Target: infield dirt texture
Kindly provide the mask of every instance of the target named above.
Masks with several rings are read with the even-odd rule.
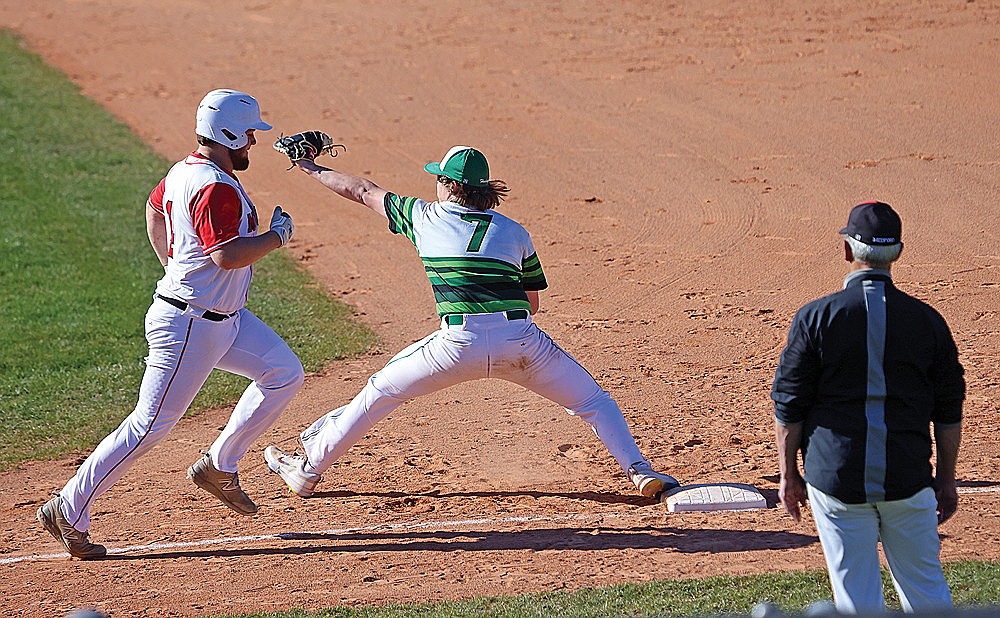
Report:
[[[943,527],[943,559],[1000,559],[997,422],[1000,272],[1000,2],[824,2],[674,2],[465,3],[461,2],[173,2],[0,0],[0,20],[172,162],[193,149],[193,110],[211,88],[234,87],[255,94],[276,131],[261,137],[244,182],[261,210],[280,202],[296,219],[292,251],[331,292],[357,307],[382,340],[373,353],[309,378],[301,395],[241,465],[242,483],[262,508],[255,518],[240,518],[197,491],[183,473],[229,414],[225,409],[185,421],[95,506],[93,538],[111,548],[293,532],[356,531],[151,550],[97,563],[40,559],[1,566],[6,613],[45,616],[90,603],[122,615],[163,616],[447,599],[672,578],[821,567],[823,559],[811,519],[797,525],[778,508],[745,513],[677,514],[635,495],[585,424],[530,393],[492,380],[468,384],[408,404],[353,449],[309,502],[290,495],[258,458],[267,442],[285,444],[315,417],[347,401],[395,351],[437,328],[430,289],[411,245],[387,232],[384,220],[291,172],[267,143],[281,132],[324,129],[349,146],[335,164],[403,194],[433,197],[434,182],[420,167],[458,143],[480,147],[513,192],[502,210],[529,228],[550,282],[537,321],[617,397],[644,451],[655,464],[683,481],[751,483],[773,495],[776,485],[769,386],[790,318],[802,303],[837,289],[845,271],[837,234],[853,204],[873,197],[889,202],[903,215],[906,250],[894,273],[901,289],[932,302],[951,323],[967,372],[969,391],[959,477],[966,487],[958,515]],[[34,520],[34,511],[74,470],[73,458],[0,474],[3,557],[60,551]]]

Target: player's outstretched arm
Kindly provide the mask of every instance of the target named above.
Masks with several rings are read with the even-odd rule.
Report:
[[[368,179],[341,172],[318,165],[307,159],[295,160],[295,165],[302,171],[318,181],[331,190],[345,198],[364,205],[384,217],[387,216],[384,209],[384,199],[387,192]]]

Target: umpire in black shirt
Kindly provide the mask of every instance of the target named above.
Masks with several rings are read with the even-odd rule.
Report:
[[[902,251],[900,218],[887,203],[869,201],[853,208],[843,233],[845,258],[851,269],[840,291],[807,304],[795,315],[775,377],[771,396],[774,401],[780,472],[779,500],[797,522],[808,495],[826,559],[837,609],[849,613],[884,611],[877,545],[881,539],[895,586],[905,611],[951,606],[950,593],[940,565],[937,525],[950,517],[958,507],[955,477],[965,385],[953,338],[944,319],[931,307],[895,288],[889,270]],[[931,467],[931,422],[937,447],[936,476]],[[799,470],[797,453],[803,451],[804,479]]]

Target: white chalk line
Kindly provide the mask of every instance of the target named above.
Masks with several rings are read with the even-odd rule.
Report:
[[[959,487],[957,491],[961,494],[972,493],[1000,493],[1000,487],[994,486],[985,486],[981,487]]]
[[[529,523],[626,518],[635,515],[631,513],[608,513],[606,514],[578,514],[561,516],[539,517],[526,516],[501,518],[484,518],[460,520],[446,520],[427,522],[388,524],[379,524],[370,526],[307,532],[285,532],[262,535],[217,538],[186,542],[156,543],[108,549],[108,555],[116,555],[147,551],[210,546],[234,543],[245,543],[272,540],[292,540],[320,536],[329,536],[370,532],[425,529],[430,528],[446,528],[473,525],[487,525],[511,523]],[[53,554],[34,554],[23,556],[0,558],[0,565],[64,558],[70,557],[69,553],[57,553]],[[1000,487],[989,486],[987,487],[959,487],[958,492],[962,494],[983,493],[1000,493]]]

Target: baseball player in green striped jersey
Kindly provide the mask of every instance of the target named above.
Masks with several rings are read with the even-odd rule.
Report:
[[[429,202],[388,192],[369,180],[319,166],[310,159],[294,161],[298,168],[341,196],[364,205],[388,219],[389,231],[405,236],[414,245],[432,285],[441,329],[401,351],[373,376],[353,401],[319,418],[300,435],[304,454],[286,454],[273,445],[264,450],[269,470],[279,474],[293,492],[306,498],[312,494],[323,473],[380,420],[406,401],[466,381],[481,378],[498,378],[519,384],[559,404],[588,423],[641,494],[652,498],[679,485],[673,477],[654,471],[639,450],[617,403],[578,362],[533,323],[531,316],[539,309],[539,291],[548,286],[529,234],[520,224],[494,210],[509,191],[504,182],[490,179],[487,158],[474,148],[457,146],[449,150],[441,161],[426,164],[425,170],[437,177],[437,201]]]

